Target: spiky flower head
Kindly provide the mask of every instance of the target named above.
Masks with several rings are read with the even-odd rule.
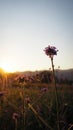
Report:
[[[56,47],[48,45],[50,46],[46,47],[44,51],[45,51],[45,54],[51,58],[52,57],[55,55],[57,55],[57,51],[58,51],[56,48]]]

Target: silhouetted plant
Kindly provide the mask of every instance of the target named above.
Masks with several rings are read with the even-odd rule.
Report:
[[[44,49],[46,50],[44,50],[46,55],[49,56],[50,60],[51,59],[52,68],[53,76],[53,81],[55,86],[55,90],[56,104],[57,116],[57,120],[58,126],[57,124],[58,130],[60,130],[59,119],[59,109],[58,98],[58,94],[56,84],[55,73],[54,68],[53,59],[54,55],[57,55],[58,49],[57,51],[56,47],[52,46],[49,46]]]

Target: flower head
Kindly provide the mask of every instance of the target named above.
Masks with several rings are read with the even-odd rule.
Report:
[[[1,98],[4,94],[4,92],[0,92],[0,96]]]
[[[30,103],[30,99],[31,98],[27,97],[26,96],[25,101],[27,104]]]
[[[47,92],[48,90],[49,89],[45,87],[41,89],[41,92]]]
[[[19,114],[17,113],[13,113],[12,117],[15,121],[19,116]]]
[[[44,49],[46,50],[44,50],[46,55],[50,57],[56,55],[57,55],[57,51],[59,50],[55,49],[57,48],[53,46],[49,46]]]

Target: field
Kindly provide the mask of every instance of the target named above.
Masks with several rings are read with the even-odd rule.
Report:
[[[56,101],[54,87],[55,86],[51,83],[32,83],[27,82],[26,84],[20,83],[19,83],[15,86],[16,85],[8,87],[7,84],[5,88],[1,87],[0,88],[0,130],[39,130],[58,130],[57,126],[58,126],[57,116]],[[68,84],[57,84],[58,100],[59,108],[59,120],[60,130],[72,130],[73,128],[73,86]]]

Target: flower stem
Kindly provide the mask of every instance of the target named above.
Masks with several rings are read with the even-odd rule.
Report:
[[[25,108],[24,99],[24,86],[22,90],[23,100],[23,130],[25,130],[25,113],[24,106]]]
[[[55,86],[54,87],[55,92],[56,104],[57,117],[57,124],[58,122],[57,126],[58,130],[60,130],[59,117],[59,109],[58,96],[57,88],[56,84],[55,73],[53,61],[53,57],[51,57],[51,61],[53,74],[53,81]]]
[[[44,119],[40,116],[30,103],[28,103],[28,106],[39,119],[46,127],[47,128],[50,130],[54,130],[53,129],[50,125],[46,123]]]
[[[17,119],[15,119],[15,130],[17,130]]]

